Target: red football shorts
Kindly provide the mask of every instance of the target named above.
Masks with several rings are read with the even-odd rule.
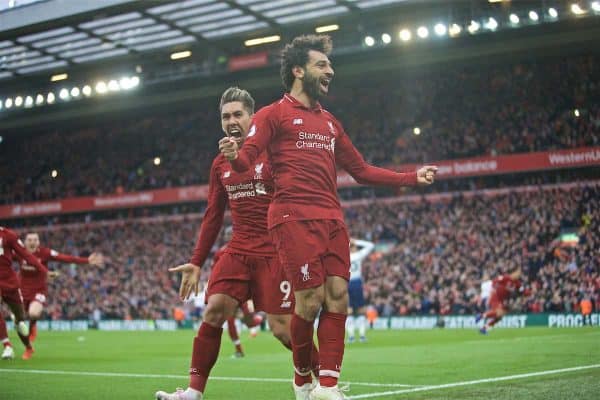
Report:
[[[271,236],[288,279],[291,283],[294,290],[300,290],[317,287],[324,284],[327,276],[340,276],[348,281],[350,274],[350,261],[349,238],[344,222],[336,220],[305,220],[303,221],[292,221],[277,225],[270,230]]]
[[[294,308],[294,299],[290,282],[286,280],[285,273],[276,257],[263,257],[224,253],[213,266],[209,279],[206,295],[207,300],[213,294],[225,294],[234,298],[241,304],[252,298],[256,311],[263,311],[269,314],[291,314]]]
[[[40,303],[43,307],[47,307],[48,292],[44,290],[35,290],[33,291],[24,289],[23,294],[24,304],[25,310],[28,310],[31,303],[36,302]]]
[[[6,288],[2,287],[1,289],[0,287],[0,295],[2,299],[5,303],[12,304],[23,304],[23,299],[20,288]]]
[[[501,307],[504,311],[506,309],[505,300],[498,296],[496,292],[492,291],[491,295],[488,302],[490,310],[496,310]]]

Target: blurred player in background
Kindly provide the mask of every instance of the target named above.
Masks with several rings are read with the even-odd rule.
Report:
[[[480,287],[480,304],[479,302],[480,310],[478,311],[486,311],[488,306],[488,302],[491,295],[493,283],[486,272],[483,276],[482,281]]]
[[[241,316],[240,321],[249,328],[251,337],[255,337],[257,335],[259,326],[263,322],[264,318],[261,314],[254,311],[254,306],[252,300],[249,300],[241,305],[240,310],[242,315]],[[241,358],[245,356],[241,343],[236,323],[236,317],[234,316],[227,319],[228,332],[231,340],[235,347],[235,352],[232,357],[235,358]]]
[[[13,260],[13,256],[15,255],[25,260],[43,276],[47,274],[47,268],[34,256],[27,251],[18,237],[16,233],[4,227],[0,226],[0,297],[4,303],[6,303],[14,316],[15,324],[20,339],[26,347],[26,353],[31,348],[31,344],[29,340],[29,329],[25,321],[26,317],[21,291],[19,285],[19,280],[12,266]],[[14,351],[8,337],[5,321],[0,312],[0,340],[3,344],[2,359],[10,359],[14,358]]]
[[[362,273],[362,263],[375,248],[374,243],[362,240],[352,239],[350,243],[350,275],[348,288],[349,296],[349,303],[348,316],[346,324],[346,328],[348,335],[348,343],[354,343],[355,339],[356,328],[358,328],[360,341],[362,343],[366,342],[366,334],[367,324],[363,286]]]
[[[285,347],[291,349],[290,328],[291,314],[294,304],[292,289],[279,262],[267,228],[267,211],[273,195],[273,178],[266,154],[256,161],[250,171],[239,173],[233,171],[227,160],[220,153],[213,161],[209,183],[208,204],[190,263],[169,269],[170,272],[182,272],[180,296],[183,300],[196,291],[201,269],[221,230],[226,206],[230,207],[234,235],[212,268],[206,295],[208,302],[198,334],[194,340],[188,388],[174,393],[156,392],[156,398],[162,400],[193,400],[202,399],[210,372],[217,359],[221,343],[223,323],[235,314],[239,306],[251,298],[257,310],[266,312],[269,325],[273,333]],[[220,105],[221,125],[226,136],[241,146],[249,134],[250,121],[254,111],[254,100],[247,91],[236,88],[230,88],[222,94]],[[318,353],[311,338],[310,349],[316,361],[312,368],[318,368]],[[296,394],[297,399],[306,400],[309,392]]]
[[[500,276],[492,280],[492,288],[488,303],[487,312],[476,315],[476,324],[483,320],[484,326],[480,329],[480,333],[487,334],[490,329],[501,320],[508,311],[508,300],[519,292],[522,288],[520,278],[522,270],[518,269],[511,273]]]
[[[337,191],[337,167],[344,169],[360,184],[399,186],[432,183],[437,167],[428,166],[411,173],[399,173],[369,165],[354,146],[338,120],[320,106],[319,100],[327,96],[334,72],[328,56],[332,49],[331,37],[324,35],[307,35],[297,37],[283,49],[280,73],[286,92],[281,99],[257,112],[243,147],[234,139],[220,141],[221,152],[230,161],[232,169],[240,173],[249,170],[268,153],[275,178],[275,193],[269,209],[268,225],[281,262],[294,290],[296,304],[291,323],[291,330],[295,376],[293,386],[295,392],[308,392],[311,400],[337,400],[345,397],[337,385],[343,359],[346,316],[348,310],[349,240]],[[320,357],[319,384],[312,390],[312,348],[315,319],[319,313],[318,337]]]
[[[52,271],[47,274],[41,273],[25,259],[19,256],[17,258],[20,264],[20,270],[19,274],[25,309],[27,311],[30,322],[29,337],[31,344],[37,339],[37,322],[41,317],[48,298],[48,277],[56,277],[59,275],[57,271]],[[52,261],[64,263],[87,264],[100,267],[104,265],[104,257],[98,253],[93,253],[88,257],[80,257],[60,253],[55,250],[45,247],[40,246],[40,241],[38,233],[30,232],[25,235],[25,249],[43,264],[48,270],[48,263]],[[29,347],[23,356],[24,360],[30,358],[34,351],[32,347]]]

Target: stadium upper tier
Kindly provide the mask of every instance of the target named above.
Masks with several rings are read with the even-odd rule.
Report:
[[[418,163],[473,156],[505,154],[600,145],[600,59],[596,55],[547,59],[537,62],[490,65],[440,67],[383,76],[367,75],[360,80],[334,79],[331,98],[325,101],[326,107],[341,120],[355,144],[369,162],[379,165]],[[217,151],[217,142],[221,135],[216,100],[161,112],[150,110],[141,114],[119,115],[101,120],[77,121],[70,126],[44,126],[23,134],[5,137],[0,147],[0,203],[6,204],[87,195],[107,194],[147,189],[206,183],[211,162]],[[259,105],[267,104],[282,95],[280,89],[270,88],[255,94]]]
[[[381,246],[363,266],[368,302],[378,308],[380,315],[449,313],[462,314],[475,312],[479,298],[479,283],[487,276],[494,276],[518,265],[523,267],[525,286],[531,289],[531,295],[517,297],[510,307],[515,312],[574,311],[581,296],[591,295],[597,309],[600,305],[600,262],[597,251],[600,245],[600,187],[596,181],[585,186],[569,185],[546,187],[521,187],[491,196],[464,192],[453,197],[430,196],[415,203],[398,198],[347,207],[345,217],[352,236],[373,241]],[[178,299],[178,277],[168,275],[167,268],[189,260],[200,221],[198,214],[185,214],[176,216],[87,223],[39,229],[43,244],[67,253],[86,255],[93,251],[101,251],[110,259],[104,268],[58,266],[63,275],[50,281],[49,316],[54,319],[86,319],[101,316],[105,318],[169,318]],[[210,273],[210,259],[202,272],[205,280]],[[572,232],[567,241],[559,239],[564,232]],[[578,246],[570,247],[573,237],[579,237]],[[221,236],[212,251],[224,244]]]

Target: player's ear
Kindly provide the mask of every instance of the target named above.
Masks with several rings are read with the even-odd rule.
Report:
[[[292,72],[295,78],[301,79],[304,77],[305,71],[303,67],[299,66],[295,66],[292,68]]]

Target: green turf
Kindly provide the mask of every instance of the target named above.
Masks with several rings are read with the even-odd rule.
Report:
[[[369,343],[347,345],[343,371],[343,381],[422,386],[446,384],[589,365],[600,364],[600,331],[596,328],[562,329],[528,328],[524,329],[499,329],[484,337],[471,330],[391,331],[370,332]],[[62,399],[152,399],[156,389],[172,390],[178,386],[186,387],[193,332],[91,332],[40,332],[34,358],[26,362],[19,359],[0,362],[0,399]],[[600,399],[600,367],[586,370],[448,388],[434,388],[424,391],[367,398],[380,399],[557,399]],[[243,359],[231,359],[232,346],[224,336],[221,357],[213,371],[214,377],[289,378],[291,383],[291,355],[265,332],[254,339],[242,336],[247,356]],[[213,380],[208,384],[205,399],[283,400],[292,399],[291,384],[286,382],[266,382]],[[77,376],[6,371],[6,369],[21,370],[92,372],[173,375],[182,377]],[[353,396],[390,391],[408,391],[411,387],[387,386],[378,387],[352,384],[349,395]],[[19,356],[23,350],[16,338],[12,338]]]

